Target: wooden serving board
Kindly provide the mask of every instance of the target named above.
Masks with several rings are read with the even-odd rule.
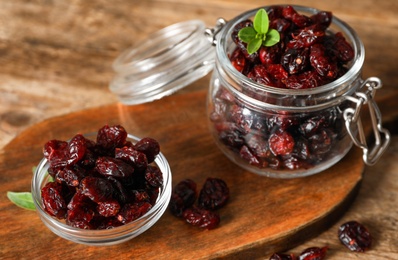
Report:
[[[171,96],[151,103],[134,106],[127,106],[116,104],[82,111],[44,121],[23,132],[0,152],[0,212],[2,227],[0,231],[0,252],[5,256],[17,259],[26,258],[52,258],[71,259],[75,258],[110,259],[189,259],[230,258],[241,259],[268,258],[273,252],[286,250],[297,245],[307,239],[317,235],[338,220],[344,213],[354,199],[360,186],[364,167],[361,151],[355,148],[338,164],[319,174],[303,178],[285,180],[262,177],[248,172],[238,167],[226,158],[216,146],[209,132],[206,117],[206,92],[196,92],[188,94]],[[77,133],[84,133],[96,131],[105,124],[121,124],[131,133],[140,137],[151,136],[161,143],[161,150],[169,161],[173,177],[173,186],[186,177],[197,181],[199,188],[209,176],[223,178],[230,187],[231,197],[226,207],[220,210],[221,224],[219,228],[208,231],[193,227],[174,217],[167,211],[153,227],[138,237],[123,244],[107,247],[92,247],[73,243],[58,237],[45,227],[35,212],[20,209],[6,199],[6,191],[29,191],[33,168],[42,158],[41,150],[44,143],[51,139],[67,140]],[[383,107],[393,104],[392,98],[389,102],[383,102]]]

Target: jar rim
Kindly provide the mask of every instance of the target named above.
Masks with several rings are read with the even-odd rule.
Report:
[[[313,88],[307,89],[287,89],[268,86],[256,82],[246,77],[233,67],[232,63],[229,61],[228,54],[225,49],[226,42],[230,36],[233,28],[238,22],[254,16],[257,11],[261,8],[267,9],[273,5],[260,7],[245,12],[231,20],[222,28],[221,32],[217,35],[218,41],[216,48],[217,49],[216,54],[227,74],[234,79],[238,79],[251,88],[273,94],[284,95],[305,96],[310,95],[321,94],[333,90],[339,86],[347,84],[351,80],[360,74],[365,58],[365,50],[362,42],[353,28],[337,17],[333,15],[332,25],[336,25],[345,35],[352,42],[352,46],[354,50],[355,56],[351,66],[345,74],[333,81],[327,84]],[[289,5],[299,12],[303,12],[315,14],[321,11],[320,9],[297,5]],[[288,6],[286,5],[277,5],[280,6]]]

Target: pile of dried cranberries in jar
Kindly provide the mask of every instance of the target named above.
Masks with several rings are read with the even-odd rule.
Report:
[[[163,183],[163,175],[159,168],[152,163],[160,150],[158,142],[152,138],[146,137],[134,144],[127,139],[128,134],[121,125],[110,126],[106,125],[99,129],[95,142],[80,134],[75,135],[69,142],[58,140],[50,140],[44,146],[43,153],[49,164],[48,172],[53,179],[44,186],[41,191],[43,207],[48,214],[59,219],[64,219],[67,225],[83,229],[108,229],[123,225],[135,220],[147,213],[155,203]]]
[[[331,12],[321,11],[310,16],[298,13],[292,6],[273,6],[268,8],[269,28],[279,31],[280,39],[274,46],[262,46],[252,54],[248,53],[248,44],[242,41],[239,35],[240,30],[247,27],[253,27],[253,21],[249,19],[237,23],[232,29],[231,37],[235,46],[229,58],[234,68],[244,76],[263,86],[263,89],[247,86],[241,87],[239,95],[232,92],[221,84],[212,95],[212,108],[210,112],[210,121],[217,140],[233,155],[252,167],[274,171],[284,170],[289,171],[301,170],[305,171],[328,161],[336,161],[338,157],[348,152],[351,143],[345,130],[342,112],[348,104],[344,103],[307,112],[288,110],[284,110],[285,107],[296,107],[294,95],[289,95],[289,91],[308,90],[333,82],[347,72],[347,64],[354,59],[354,51],[341,32],[334,33],[328,29],[333,17]],[[275,101],[276,96],[267,95],[267,89],[280,89],[288,93],[281,100]],[[239,96],[240,94],[266,104],[271,104],[270,109],[260,108]]]

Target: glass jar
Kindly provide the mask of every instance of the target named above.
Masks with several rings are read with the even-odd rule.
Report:
[[[354,49],[356,57],[348,65],[348,71],[338,79],[326,85],[304,90],[276,88],[258,84],[237,71],[228,59],[236,46],[231,37],[232,30],[237,23],[252,18],[260,7],[244,13],[229,21],[220,18],[215,27],[205,29],[203,22],[197,20],[179,23],[168,27],[150,36],[149,39],[122,53],[115,61],[114,68],[117,74],[110,86],[111,91],[118,95],[122,103],[131,105],[155,100],[186,86],[213,70],[207,100],[207,107],[210,131],[216,143],[226,156],[241,167],[257,174],[279,178],[301,177],[317,173],[332,166],[347,154],[353,143],[363,149],[365,164],[373,165],[378,160],[388,145],[390,138],[389,132],[381,127],[381,115],[374,100],[375,91],[381,87],[381,81],[377,78],[362,79],[361,73],[365,55],[364,47],[354,30],[335,16],[329,28],[330,32],[341,32]],[[375,142],[371,147],[367,144],[360,117],[363,105],[368,105],[371,118]],[[320,12],[316,9],[299,6],[292,7],[301,14],[311,15]],[[157,51],[154,44],[160,47]],[[151,46],[146,48],[139,46]]]
[[[389,133],[381,127],[381,116],[373,99],[376,90],[382,86],[378,78],[370,78],[364,81],[360,76],[365,55],[364,47],[354,30],[335,16],[329,29],[333,33],[342,32],[355,51],[355,56],[346,73],[331,83],[311,89],[286,89],[266,86],[249,79],[234,68],[229,58],[236,46],[231,37],[234,26],[240,22],[253,18],[258,8],[245,13],[228,22],[216,36],[216,60],[208,94],[208,114],[211,132],[218,146],[228,158],[240,166],[252,172],[270,177],[289,178],[312,175],[330,167],[346,155],[354,142],[364,149],[364,161],[372,165],[381,155],[389,141]],[[360,110],[364,103],[370,103],[370,111],[373,116],[377,143],[369,154],[359,116]],[[320,11],[305,7],[293,6],[298,12],[310,16]],[[355,137],[360,134],[360,140]]]

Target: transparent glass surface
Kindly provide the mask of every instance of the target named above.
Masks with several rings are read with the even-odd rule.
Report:
[[[136,44],[119,55],[113,65],[116,75],[110,84],[110,90],[117,95],[120,101],[125,104],[130,105],[148,102],[167,96],[208,74],[213,69],[214,65],[215,50],[211,42],[205,35],[205,26],[203,22],[198,20],[193,20],[175,24],[165,28],[151,35],[145,40]]]
[[[77,243],[96,246],[104,246],[118,244],[129,240],[143,233],[156,223],[165,211],[170,200],[172,179],[170,167],[164,155],[161,152],[155,159],[155,164],[161,171],[163,175],[163,187],[161,187],[157,201],[151,209],[144,215],[138,219],[122,226],[103,230],[90,230],[75,228],[68,225],[63,221],[49,215],[43,208],[41,197],[41,190],[47,182],[51,181],[51,177],[48,173],[49,163],[45,158],[41,160],[36,169],[32,181],[31,191],[34,203],[36,207],[36,211],[45,225],[55,234],[63,238]],[[128,139],[134,143],[140,139],[132,135],[128,135]]]
[[[234,68],[229,60],[229,56],[236,47],[231,38],[231,34],[235,25],[241,21],[253,18],[258,8],[243,14],[228,22],[221,32],[217,35],[218,43],[216,47],[216,64],[213,73],[208,94],[208,114],[210,130],[217,144],[227,157],[243,168],[260,175],[278,178],[291,178],[307,176],[323,171],[341,160],[351,148],[352,142],[344,126],[343,110],[352,105],[344,97],[353,95],[362,84],[361,71],[364,60],[364,47],[353,29],[334,16],[329,32],[342,32],[354,49],[355,57],[348,65],[348,71],[343,76],[328,84],[311,89],[285,89],[272,87],[259,84],[249,79]],[[320,10],[298,6],[293,7],[300,13],[311,15]]]

